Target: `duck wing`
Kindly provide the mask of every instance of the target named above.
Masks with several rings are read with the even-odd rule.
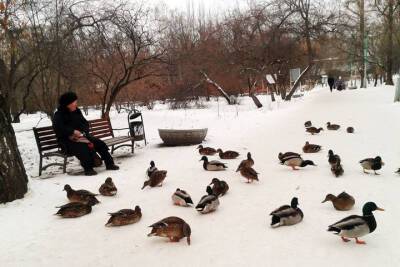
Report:
[[[285,210],[289,209],[292,207],[289,205],[284,205],[280,207],[271,212],[270,215],[276,215],[284,211]]]
[[[122,209],[116,212],[110,213],[109,214],[109,215],[114,216],[127,216],[131,215],[135,213],[135,211],[131,209]]]
[[[366,222],[362,216],[356,215],[351,215],[329,226],[328,232],[329,231],[336,231],[340,232],[342,230],[351,230],[358,226],[366,224]]]
[[[95,194],[87,190],[76,190],[75,192],[80,195],[85,196],[96,196],[99,194]]]

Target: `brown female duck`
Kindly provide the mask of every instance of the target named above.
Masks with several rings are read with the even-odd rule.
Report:
[[[342,192],[342,193],[337,196],[336,196],[332,194],[328,194],[325,199],[325,200],[321,202],[324,203],[328,201],[331,201],[333,205],[336,210],[345,211],[352,209],[355,203],[355,198],[345,192]]]
[[[306,153],[316,153],[320,151],[322,147],[320,145],[312,144],[311,144],[307,141],[303,147],[303,152]]]
[[[147,236],[154,236],[167,237],[172,242],[179,242],[182,238],[186,237],[188,245],[190,245],[191,228],[184,220],[178,217],[172,216],[163,219],[149,226],[152,227],[152,231]]]
[[[247,179],[247,183],[253,182],[254,180],[259,181],[258,177],[258,173],[253,169],[254,168],[242,166],[239,170],[241,175]]]
[[[158,186],[162,186],[162,184],[165,178],[166,178],[167,172],[166,170],[158,170],[154,172],[153,172],[151,176],[150,175],[149,180],[145,181],[142,188],[143,189],[147,186],[154,187]]]
[[[252,167],[254,164],[254,160],[253,160],[250,152],[247,153],[247,158],[246,160],[242,160],[242,161],[239,165],[236,171],[237,173],[242,166],[248,167]]]
[[[64,218],[75,218],[83,216],[90,213],[92,211],[92,207],[93,203],[92,202],[85,204],[87,203],[75,202],[71,202],[64,205],[55,208],[59,208],[59,209],[55,215],[58,215]]]
[[[320,133],[320,131],[323,131],[323,128],[319,127],[321,128],[312,127],[308,127],[307,129],[306,127],[306,132],[308,132],[312,134],[312,135]]]
[[[95,204],[101,203],[97,200],[96,196],[98,195],[86,190],[76,190],[72,189],[70,185],[66,184],[64,187],[64,191],[68,192],[67,193],[67,198],[72,202],[80,202],[86,204],[97,205]]]
[[[212,156],[216,154],[217,152],[217,150],[213,148],[209,147],[204,147],[201,145],[200,145],[196,148],[199,149],[199,154],[207,156]]]
[[[109,213],[110,217],[111,216],[105,226],[122,226],[132,224],[137,222],[141,219],[142,215],[141,209],[139,206],[135,206],[135,210],[129,209],[122,209],[118,211],[113,213]]]
[[[238,157],[239,155],[239,153],[235,151],[228,150],[224,152],[220,149],[217,149],[218,154],[219,152],[219,157],[222,159],[234,159]]]
[[[229,188],[228,184],[224,181],[217,178],[213,178],[210,184],[208,185],[212,185],[212,190],[213,194],[217,196],[218,197],[225,195],[229,189]]]
[[[100,186],[99,191],[101,195],[106,196],[112,196],[116,195],[117,191],[117,189],[114,183],[113,182],[111,177],[108,177],[102,185]]]
[[[332,124],[329,122],[327,122],[327,129],[330,130],[338,130],[340,127],[340,125],[336,124]]]

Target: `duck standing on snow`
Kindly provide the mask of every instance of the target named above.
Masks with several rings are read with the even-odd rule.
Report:
[[[312,122],[310,121],[306,121],[304,124],[305,127],[307,128],[312,126]]]
[[[354,128],[352,127],[347,127],[346,131],[348,132],[346,133],[354,133]]]
[[[320,145],[312,144],[311,144],[307,141],[303,147],[303,152],[306,153],[316,153],[320,151],[322,147]]]
[[[340,127],[340,125],[336,124],[332,124],[329,122],[327,122],[327,129],[330,130],[338,130]]]
[[[220,149],[217,149],[218,154],[219,152],[219,157],[222,159],[234,159],[238,157],[239,155],[239,153],[235,151],[229,150],[228,150],[224,152]]]
[[[237,172],[239,171],[241,167],[252,167],[254,164],[254,160],[253,160],[250,152],[247,153],[247,158],[246,160],[242,160],[238,167],[236,171]]]
[[[95,205],[99,203],[101,203],[97,200],[96,196],[98,195],[86,190],[76,190],[72,189],[70,185],[66,184],[64,187],[64,191],[68,192],[67,193],[67,197],[70,201],[71,202],[79,202],[85,204]]]
[[[331,150],[329,150],[328,153],[328,161],[331,167],[331,171],[335,176],[336,177],[343,175],[344,171],[342,166],[340,157]]]
[[[165,178],[166,178],[167,172],[166,170],[158,170],[154,172],[153,172],[151,176],[150,175],[149,180],[145,181],[142,188],[140,189],[144,189],[147,186],[154,187],[158,186],[162,186],[162,184]]]
[[[345,192],[343,192],[337,196],[335,196],[332,194],[328,194],[325,199],[325,200],[321,202],[324,203],[328,201],[331,201],[335,209],[341,211],[346,211],[352,209],[355,203],[355,198]]]
[[[217,178],[213,178],[210,184],[208,185],[212,185],[212,188],[213,194],[217,196],[218,197],[220,197],[226,194],[229,189],[229,188],[228,184],[224,181]]]
[[[323,128],[319,127],[321,128],[312,127],[308,127],[307,129],[306,127],[306,132],[311,133],[312,135],[320,133],[321,130],[322,132]]]
[[[114,183],[113,182],[111,177],[108,177],[102,185],[100,186],[99,191],[101,195],[106,196],[112,196],[116,195],[117,191],[117,189]]]
[[[93,202],[86,203],[78,202],[71,202],[64,205],[55,208],[59,208],[59,209],[55,215],[58,215],[64,218],[75,218],[83,216],[87,214],[91,213],[93,204]]]
[[[218,207],[220,203],[218,197],[219,196],[214,195],[212,188],[209,186],[207,186],[207,190],[208,195],[204,195],[196,206],[196,210],[203,214],[209,213],[216,210]]]
[[[329,226],[328,231],[331,231],[340,236],[345,243],[351,241],[347,238],[355,238],[357,244],[366,244],[365,242],[358,239],[358,238],[373,232],[376,229],[377,225],[375,218],[372,212],[376,210],[383,211],[385,210],[380,208],[373,202],[367,202],[363,207],[363,216],[356,215],[352,215],[345,218]]]
[[[374,158],[368,158],[364,159],[359,162],[361,164],[364,173],[369,173],[365,171],[367,170],[373,170],[375,174],[375,175],[379,175],[376,171],[381,169],[384,164],[380,156],[378,156]]]
[[[196,148],[199,150],[199,154],[207,156],[212,156],[216,154],[217,152],[217,150],[213,148],[209,147],[204,147],[201,145],[200,145]]]
[[[113,213],[109,213],[110,217],[111,216],[105,226],[122,226],[132,224],[137,222],[141,219],[142,215],[141,209],[139,206],[135,206],[135,210],[129,209],[122,209],[118,211]]]
[[[185,191],[178,188],[177,188],[173,195],[171,197],[174,204],[175,205],[182,206],[186,207],[193,203],[193,202],[189,194]]]
[[[258,173],[251,167],[241,166],[239,169],[240,173],[243,177],[247,179],[247,183],[253,182],[254,180],[259,181],[258,177]]]
[[[203,156],[200,160],[201,161],[203,161],[203,167],[205,170],[212,171],[217,171],[226,170],[224,169],[228,167],[225,164],[225,163],[220,162],[216,160],[208,161],[208,160],[207,156]]]
[[[156,166],[155,165],[155,164],[153,160],[150,162],[150,166],[147,170],[146,172],[148,179],[152,174],[152,173],[158,170]]]
[[[281,164],[291,167],[294,170],[300,170],[295,168],[297,167],[304,167],[309,165],[316,166],[313,161],[309,160],[303,160],[300,156],[296,156],[294,155],[292,156],[288,156],[283,158],[281,162]]]
[[[270,213],[270,215],[272,215],[271,227],[276,228],[274,227],[282,226],[286,225],[287,226],[296,224],[302,221],[304,216],[304,215],[300,208],[296,207],[298,206],[298,200],[295,196],[291,201],[291,205],[286,205],[282,206]]]
[[[163,219],[149,226],[152,227],[152,231],[147,236],[154,236],[167,237],[172,242],[179,242],[181,238],[187,237],[187,244],[190,245],[191,228],[184,220],[178,217],[172,216]]]
[[[283,159],[288,158],[286,157],[298,156],[296,157],[302,156],[298,153],[293,152],[289,152],[281,153],[281,152],[278,154],[278,158],[281,163],[283,163]]]

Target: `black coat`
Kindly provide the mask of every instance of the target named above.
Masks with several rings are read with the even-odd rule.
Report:
[[[54,115],[53,122],[53,127],[59,143],[64,144],[68,144],[69,138],[73,133],[75,129],[83,133],[87,136],[89,136],[89,123],[84,117],[80,109],[78,107],[74,112],[70,112],[67,108],[59,107]]]

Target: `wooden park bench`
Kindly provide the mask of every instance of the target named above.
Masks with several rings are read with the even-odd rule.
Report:
[[[57,141],[56,135],[52,126],[47,127],[41,127],[33,128],[34,133],[40,156],[39,171],[39,176],[41,176],[42,170],[44,170],[51,166],[63,166],[63,173],[67,172],[66,171],[67,159],[73,156],[67,154],[63,152],[60,146]],[[124,129],[112,129],[111,123],[109,119],[96,119],[94,120],[89,120],[89,131],[91,135],[104,141],[108,147],[111,147],[111,154],[117,149],[121,147],[127,146],[131,147],[132,154],[134,152],[134,147],[135,137],[130,135],[122,136],[115,137],[113,130],[126,130]],[[63,158],[63,163],[51,163],[43,166],[43,158],[49,158],[51,157],[59,157]],[[125,144],[129,142],[132,144]]]

